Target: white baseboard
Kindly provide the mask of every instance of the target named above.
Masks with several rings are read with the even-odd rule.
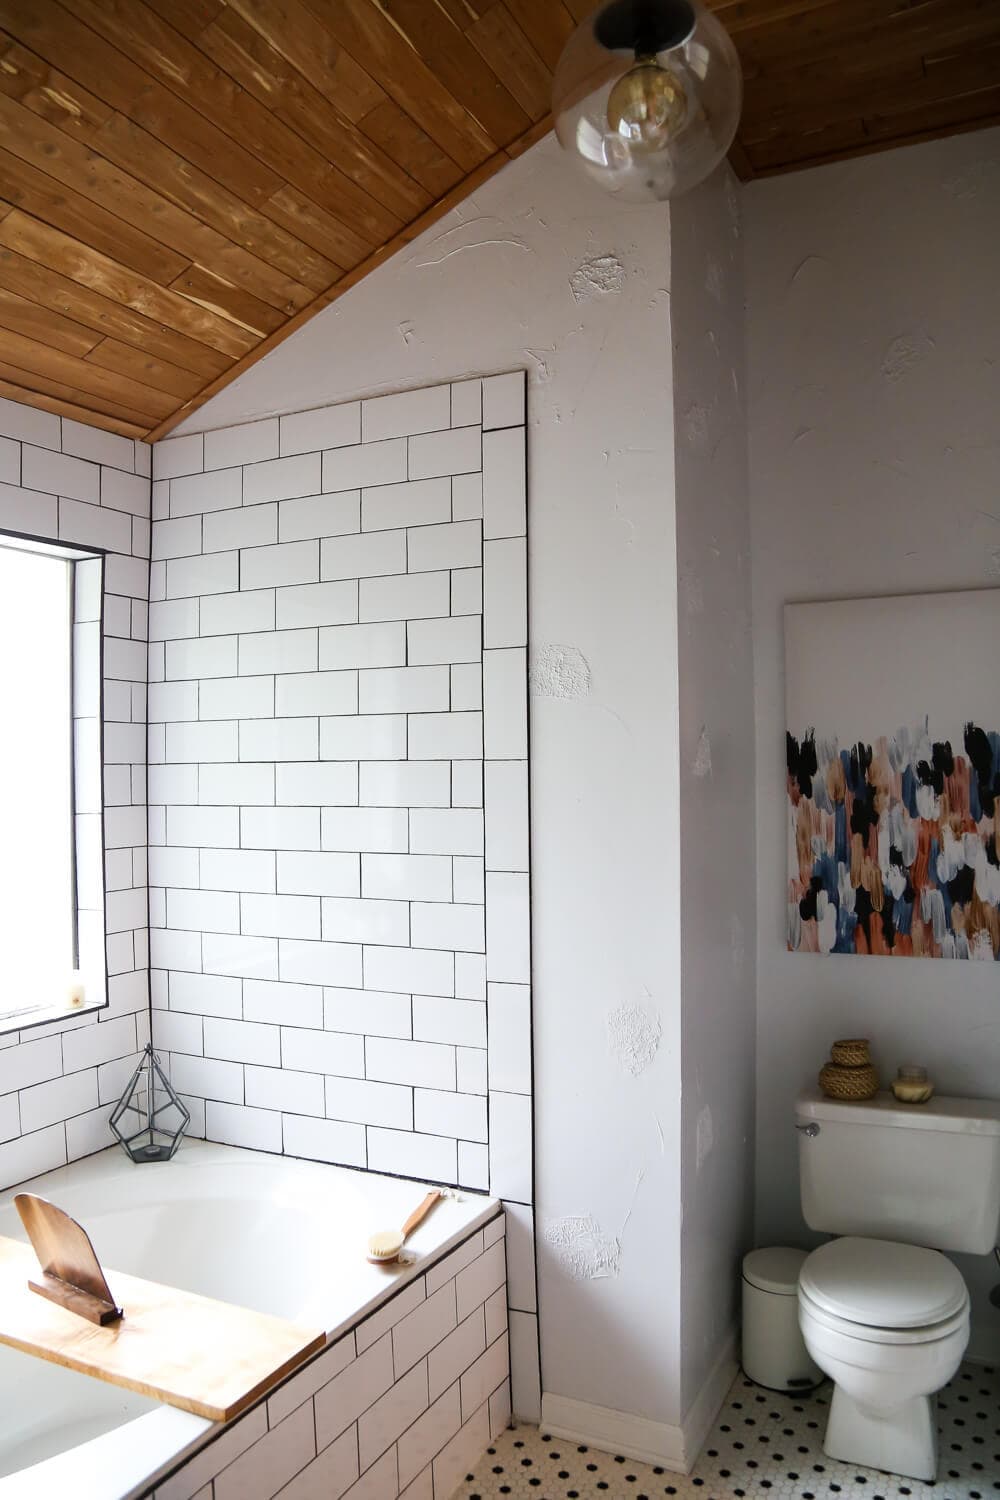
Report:
[[[542,1393],[542,1429],[554,1436],[664,1467],[678,1473],[685,1473],[683,1429],[601,1406],[549,1393]]]
[[[725,1340],[717,1358],[683,1421],[684,1449],[687,1460],[686,1473],[693,1467],[723,1404],[724,1398],[737,1374],[738,1364],[736,1355],[737,1333],[734,1327]]]
[[[701,1390],[679,1426],[657,1422],[613,1409],[546,1392],[542,1398],[542,1428],[553,1435],[685,1474],[691,1470],[737,1371],[735,1354],[736,1336],[735,1329],[728,1337]]]

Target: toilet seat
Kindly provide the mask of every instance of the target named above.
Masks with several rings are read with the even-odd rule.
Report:
[[[900,1346],[919,1346],[938,1342],[968,1328],[969,1314],[968,1298],[963,1306],[950,1317],[939,1323],[901,1329],[863,1324],[829,1313],[816,1303],[800,1288],[799,1295],[800,1322],[804,1318],[815,1328],[823,1329],[858,1343]]]
[[[967,1315],[969,1295],[959,1271],[940,1252],[894,1242],[848,1236],[832,1241],[811,1253],[802,1266],[799,1279],[800,1298],[829,1327],[854,1325],[855,1336],[876,1342],[917,1343],[943,1336],[950,1323]]]

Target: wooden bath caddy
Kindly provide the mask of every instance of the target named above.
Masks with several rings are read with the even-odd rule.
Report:
[[[38,1283],[38,1260],[29,1245],[0,1235],[0,1343],[153,1398],[213,1421],[226,1421],[238,1414],[325,1343],[325,1332],[302,1328],[284,1320],[112,1271],[113,1296],[85,1232],[71,1220],[87,1245],[77,1242],[85,1281],[65,1282],[66,1262],[44,1254],[42,1282]],[[51,1234],[56,1219],[47,1217],[43,1232]],[[56,1275],[45,1265],[60,1267]]]

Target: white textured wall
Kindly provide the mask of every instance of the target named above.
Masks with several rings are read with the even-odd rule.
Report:
[[[750,630],[750,551],[745,401],[743,254],[738,187],[725,169],[673,206],[671,217],[676,491],[679,601],[683,1101],[683,1201],[681,1308],[683,1408],[691,1408],[736,1324],[740,1259],[751,1237],[754,1092],[754,716]]]
[[[842,1035],[869,1035],[884,1075],[904,1061],[927,1063],[941,1091],[1000,1096],[1000,988],[996,966],[896,959],[818,958],[784,952],[785,848],[781,606],[783,602],[1000,585],[1000,336],[997,247],[1000,242],[1000,132],[994,129],[757,183],[745,193],[753,552],[753,625],[757,711],[758,981],[757,1242],[802,1239],[792,1108],[797,1089],[813,1079],[832,1039]],[[984,1297],[997,1272],[987,1259],[961,1262],[974,1290],[975,1350],[995,1353],[1000,1317]]]
[[[591,1217],[608,1255],[561,1253],[540,1235],[539,1259],[543,1379],[546,1390],[674,1424],[679,1418],[679,1116],[680,1076],[677,827],[677,665],[668,217],[665,208],[622,209],[579,180],[548,138],[189,419],[182,431],[195,431],[331,401],[521,365],[528,368],[530,626],[542,696],[532,698],[533,891],[538,1206],[543,1230],[552,1223],[579,1250],[579,1227],[561,1221]],[[613,1012],[638,1005],[647,1013],[646,1037],[629,1025],[608,1024]],[[659,1024],[662,1039],[647,1063],[643,1050]],[[518,1359],[518,1331],[512,1319],[512,1358]]]

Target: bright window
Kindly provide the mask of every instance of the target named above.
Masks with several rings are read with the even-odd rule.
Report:
[[[73,791],[72,610],[73,561],[52,552],[23,550],[15,544],[0,545],[0,892],[0,1020],[8,1023],[24,1014],[30,1024],[31,1012],[66,1009],[77,963],[76,944],[77,911]]]

